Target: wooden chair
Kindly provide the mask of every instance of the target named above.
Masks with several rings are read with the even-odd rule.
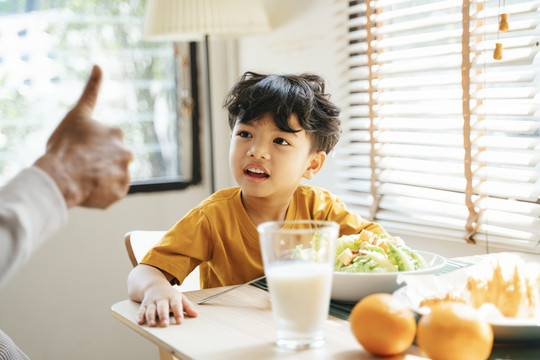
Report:
[[[133,267],[137,266],[140,261],[153,246],[163,237],[166,232],[164,231],[131,231],[126,233],[124,237],[125,244],[128,255]]]
[[[131,231],[125,234],[124,239],[125,244],[128,255],[131,262],[134,267],[138,265],[140,261],[153,246],[158,243],[166,232],[167,231],[147,231],[137,230],[135,231]],[[180,286],[175,286],[178,290],[182,292],[196,290],[200,290],[199,275],[199,267],[192,271]],[[159,351],[160,360],[179,360],[171,354],[160,348]]]

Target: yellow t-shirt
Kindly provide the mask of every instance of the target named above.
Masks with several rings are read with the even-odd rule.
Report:
[[[143,258],[142,263],[156,267],[172,275],[181,283],[194,268],[199,265],[201,288],[207,288],[240,284],[261,276],[264,274],[257,229],[247,214],[242,204],[240,187],[236,187],[218,191],[203,201],[200,205],[193,209],[169,230],[157,245]],[[319,187],[300,185],[292,197],[285,220],[306,220],[310,219],[334,221],[341,225],[340,236],[359,233],[363,229],[379,234],[386,232],[380,225],[364,220],[359,216],[348,211],[343,203],[334,195]]]

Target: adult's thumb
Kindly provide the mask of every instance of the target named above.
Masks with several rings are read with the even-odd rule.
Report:
[[[102,72],[100,67],[94,64],[92,71],[85,88],[78,101],[72,111],[76,111],[82,114],[82,115],[91,116],[93,111],[96,104],[101,82],[102,78]]]

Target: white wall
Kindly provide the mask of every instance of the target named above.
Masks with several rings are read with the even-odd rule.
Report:
[[[28,264],[0,292],[0,327],[12,337],[32,358],[45,360],[98,359],[158,359],[156,347],[111,317],[111,304],[126,298],[126,278],[131,268],[123,243],[123,233],[132,230],[166,230],[189,210],[209,194],[207,184],[182,191],[132,195],[105,211],[77,209],[70,212],[69,223],[63,230],[36,252]],[[345,0],[266,0],[266,4],[274,29],[271,34],[255,37],[246,37],[239,41],[211,41],[212,91],[215,147],[216,183],[218,189],[234,185],[228,170],[228,155],[229,133],[225,112],[221,108],[225,93],[241,73],[247,70],[284,73],[316,72],[327,80],[329,91],[339,105],[344,107],[343,96],[346,87],[342,77],[346,60],[331,55],[338,48],[346,45],[346,37],[336,26],[333,15],[344,11]],[[322,172],[311,182],[334,191],[334,162],[330,156]],[[425,247],[436,248],[440,254],[457,255],[484,250],[465,246],[447,246],[424,242]]]

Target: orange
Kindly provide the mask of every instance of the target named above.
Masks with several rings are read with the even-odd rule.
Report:
[[[416,320],[411,310],[400,300],[389,294],[377,293],[368,296],[364,298],[353,307],[349,319],[352,332],[360,344],[369,352],[376,355],[388,356],[398,354],[404,351],[413,343],[416,332]]]
[[[433,305],[430,312],[426,315],[422,316],[418,324],[417,343],[419,348],[429,357],[434,360],[458,359],[463,360],[478,360],[487,359],[491,352],[493,344],[493,332],[491,326],[477,315],[476,311],[473,307],[463,303],[451,302],[444,302]]]

